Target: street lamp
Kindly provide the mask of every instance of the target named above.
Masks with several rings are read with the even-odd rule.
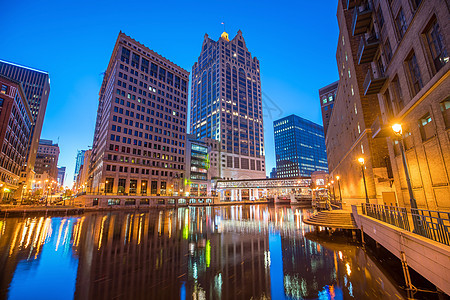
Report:
[[[402,160],[405,174],[410,200],[411,209],[417,210],[417,205],[416,201],[414,197],[411,183],[408,168],[405,154],[403,145],[402,130],[402,125],[400,124],[394,124],[393,126],[392,124],[392,129],[395,135],[399,145],[400,151],[402,156]]]
[[[358,160],[359,164],[360,162],[362,173],[363,178],[365,193],[366,199],[366,203],[370,203],[367,192],[366,182],[365,178],[365,174],[364,167],[365,161],[363,157],[359,157]]]
[[[110,182],[107,180],[105,182],[105,196],[106,194],[107,190],[106,187],[107,189],[107,184]]]
[[[335,192],[334,181],[335,180],[331,180],[331,183],[333,187],[333,197],[335,203],[336,201]]]
[[[336,179],[338,183],[339,195],[340,201],[342,202],[341,188],[340,185],[340,176],[336,176]]]

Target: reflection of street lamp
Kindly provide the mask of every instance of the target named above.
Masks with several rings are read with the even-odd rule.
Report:
[[[340,184],[340,176],[336,176],[336,179],[338,183],[339,195],[340,200],[342,203],[342,198]]]
[[[366,199],[366,203],[370,203],[367,192],[366,182],[365,177],[364,167],[365,161],[363,157],[359,157],[361,158],[358,158],[358,162],[360,163],[362,172],[363,179],[365,192]]]
[[[410,201],[411,209],[417,209],[417,206],[416,201],[414,197],[411,183],[408,168],[405,154],[403,145],[402,130],[402,125],[400,124],[395,124],[391,126],[398,142],[400,150],[402,156],[402,160],[405,174],[407,184],[410,198]]]

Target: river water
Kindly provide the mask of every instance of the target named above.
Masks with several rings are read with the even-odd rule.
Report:
[[[258,206],[195,207],[145,211],[141,212],[100,212],[71,217],[50,217],[8,218],[0,220],[0,299],[223,299],[403,299],[403,294],[366,253],[355,244],[346,242],[331,242],[321,234],[317,235],[310,226],[302,223],[302,217],[312,214],[312,210],[286,207]]]

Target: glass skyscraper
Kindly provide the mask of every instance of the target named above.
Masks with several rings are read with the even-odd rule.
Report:
[[[277,178],[285,178],[303,176],[310,176],[313,171],[328,171],[323,127],[315,123],[295,115],[291,115],[274,121],[274,128],[275,148],[277,171]]]
[[[190,132],[199,139],[206,137],[220,141],[220,178],[229,179],[265,178],[265,162],[260,72],[259,61],[248,50],[240,29],[236,36],[230,41],[226,32],[223,33],[217,42],[205,35],[200,56],[192,68]]]

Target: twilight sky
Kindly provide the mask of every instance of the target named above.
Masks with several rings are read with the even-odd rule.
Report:
[[[250,52],[260,60],[262,92],[268,97],[263,97],[267,175],[275,165],[273,121],[293,113],[322,125],[318,89],[338,79],[335,55],[338,36],[338,29],[336,17],[337,0],[297,1],[269,1],[265,0],[227,1],[95,1],[39,1],[23,0],[3,2],[0,23],[3,32],[0,42],[0,58],[49,72],[51,80],[51,90],[41,138],[59,140],[60,151],[59,166],[67,166],[65,185],[72,185],[77,149],[87,149],[92,143],[97,108],[98,94],[102,78],[101,73],[105,71],[116,39],[120,30],[189,71],[199,55],[204,33],[217,40],[222,32],[224,21],[231,40],[240,28]]]

